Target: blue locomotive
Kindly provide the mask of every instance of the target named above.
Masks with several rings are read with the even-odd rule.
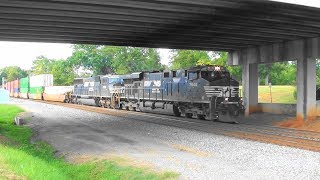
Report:
[[[141,110],[145,108],[154,109],[164,109],[171,110],[175,116],[196,117],[200,119],[228,121],[235,121],[236,117],[240,115],[244,110],[243,104],[239,89],[239,82],[232,78],[226,68],[222,66],[200,66],[184,70],[168,71],[141,72],[124,75],[109,75],[75,79],[74,84],[74,91],[70,98],[71,103],[86,104],[90,102],[95,105],[107,108],[135,110]]]

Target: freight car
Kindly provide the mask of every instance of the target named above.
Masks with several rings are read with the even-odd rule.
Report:
[[[53,75],[51,74],[40,74],[42,75],[38,75],[22,78],[20,80],[10,81],[12,82],[8,82],[3,86],[10,92],[10,96],[13,97],[17,97],[27,99],[33,99],[49,101],[56,101],[65,102],[66,98],[68,94],[73,91],[73,87],[63,86],[53,86]]]
[[[140,110],[147,107],[153,109],[171,109],[175,116],[196,117],[200,119],[230,121],[235,121],[235,118],[241,114],[244,110],[243,102],[239,92],[239,82],[232,78],[226,68],[221,66],[200,66],[185,70],[169,71],[142,72],[125,75],[110,75],[85,78],[75,79],[74,84],[74,91],[69,100],[70,103],[87,104],[83,102],[90,102],[98,106],[109,108],[133,110]]]
[[[53,86],[53,75],[51,74],[40,74],[42,75],[31,76],[29,79],[29,98],[33,99],[42,100],[43,100],[43,95],[45,88],[46,87]]]

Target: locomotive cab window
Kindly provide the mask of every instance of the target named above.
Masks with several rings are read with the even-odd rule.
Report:
[[[95,78],[94,76],[94,81],[96,82],[100,82],[100,76],[96,76]]]
[[[124,81],[122,79],[118,78],[109,78],[109,84],[123,83],[122,82]]]
[[[102,84],[108,84],[108,78],[102,78],[101,81]]]
[[[230,76],[229,72],[225,71],[202,71],[201,74],[201,78],[205,79],[209,81],[212,81],[226,78],[230,78]]]
[[[188,78],[189,80],[193,80],[198,79],[199,75],[199,72],[189,72],[188,74]]]
[[[169,72],[164,72],[164,78],[169,78]]]
[[[230,76],[229,72],[225,71],[215,71],[212,73],[212,77],[214,80],[219,79],[230,78]]]
[[[74,79],[74,84],[76,85],[85,83],[84,82],[84,80],[82,79]]]
[[[177,77],[177,72],[175,71],[173,71],[173,77]]]
[[[201,71],[201,78],[208,80],[211,78],[211,72],[209,71]]]

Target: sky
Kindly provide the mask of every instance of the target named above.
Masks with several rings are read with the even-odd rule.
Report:
[[[30,69],[32,65],[32,61],[36,59],[37,56],[43,55],[49,58],[60,59],[64,59],[72,55],[72,51],[71,44],[46,43],[41,43],[19,42],[8,42],[2,41],[0,44],[0,68],[7,66],[18,66],[24,69]]]
[[[71,44],[47,43],[38,43],[16,42],[10,42],[0,41],[0,69],[6,66],[10,66],[14,65],[19,66],[24,69],[30,69],[33,61],[37,57],[41,55],[54,59],[65,59],[71,55],[72,51]],[[320,8],[320,0],[273,0],[276,1],[304,5],[318,7]],[[168,49],[159,49],[161,60],[162,64],[168,65],[170,61],[170,54]]]

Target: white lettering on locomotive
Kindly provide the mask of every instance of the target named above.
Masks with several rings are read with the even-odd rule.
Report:
[[[148,87],[151,86],[152,81],[144,81],[144,87]]]
[[[194,83],[190,83],[189,82],[190,86],[195,87],[197,87],[198,84],[195,82]]]
[[[154,87],[160,87],[161,85],[161,81],[157,80],[159,81],[153,81],[154,83]]]

